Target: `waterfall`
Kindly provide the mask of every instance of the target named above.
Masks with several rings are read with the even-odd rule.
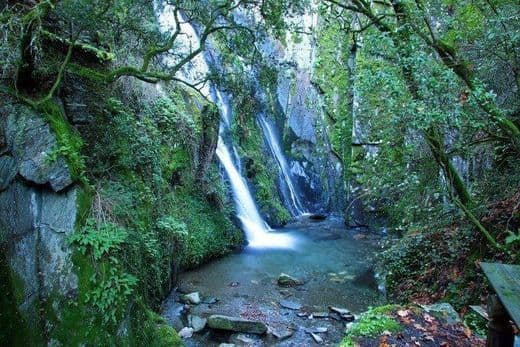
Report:
[[[294,241],[289,236],[282,234],[270,233],[271,229],[267,223],[261,217],[245,179],[240,173],[240,159],[237,153],[236,147],[231,143],[229,147],[223,137],[230,131],[231,117],[231,108],[228,101],[218,89],[214,88],[215,92],[212,98],[218,107],[221,114],[221,121],[216,153],[218,158],[226,173],[232,189],[235,204],[237,211],[237,216],[240,220],[250,246],[254,248],[292,248]],[[232,153],[236,156],[233,161]]]
[[[286,207],[288,208],[293,216],[303,215],[306,212],[302,204],[291,174],[287,161],[283,153],[279,142],[272,125],[268,121],[262,114],[258,118],[260,124],[269,147],[273,155],[277,162],[279,168],[281,185],[284,189],[282,189],[282,193]]]
[[[237,148],[233,145],[231,136],[227,136],[230,132],[232,117],[232,110],[226,95],[214,85],[210,84],[203,90],[203,94],[218,107],[221,118],[216,154],[230,182],[237,214],[247,238],[249,247],[256,248],[294,248],[295,240],[289,235],[274,233],[267,223],[262,219],[246,181],[241,174],[241,166]],[[199,80],[209,72],[210,61],[204,54],[200,54],[193,61],[190,67],[181,71],[182,77],[192,82]],[[196,31],[186,19],[180,14],[182,23],[181,27],[184,35],[179,35],[180,40],[186,41],[176,49],[176,54],[182,53],[183,48],[188,54],[192,47],[198,47],[199,39]],[[175,30],[176,19],[174,15],[174,8],[170,5],[156,4],[155,8],[162,31],[166,33]],[[167,65],[171,58],[165,57],[164,61]]]

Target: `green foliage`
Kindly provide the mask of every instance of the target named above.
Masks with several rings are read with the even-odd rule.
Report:
[[[508,233],[509,235],[505,238],[506,245],[510,245],[519,244],[520,242],[520,231],[516,233],[509,231]]]
[[[488,323],[486,319],[476,313],[471,311],[466,314],[463,319],[464,324],[470,328],[472,332],[481,337],[485,337],[487,335],[488,327],[487,328]]]
[[[70,241],[78,246],[79,250],[85,255],[88,251],[92,252],[95,261],[99,261],[102,257],[107,255],[111,252],[115,252],[119,251],[126,240],[128,235],[126,230],[113,223],[104,223],[100,225],[93,219],[88,219],[82,229],[71,236]]]
[[[111,266],[107,272],[102,275],[95,275],[91,280],[93,283],[94,287],[87,295],[86,302],[91,304],[101,312],[103,312],[103,320],[106,324],[110,323],[115,324],[119,321],[125,312],[126,305],[129,301],[130,297],[133,293],[137,281],[136,277],[126,273],[122,273],[116,268]]]
[[[94,272],[90,279],[92,288],[86,295],[85,302],[90,304],[99,310],[103,315],[103,323],[109,323],[116,324],[125,311],[126,306],[137,282],[136,277],[122,271],[119,262],[117,255],[127,238],[128,234],[123,228],[111,223],[98,224],[93,219],[88,219],[84,227],[79,231],[71,235],[70,242],[78,247],[79,251],[84,255],[92,254],[93,260],[98,267],[98,271]]]
[[[180,240],[184,240],[188,235],[188,228],[184,222],[180,222],[171,216],[167,216],[160,219],[157,223],[157,228],[166,233],[172,235],[176,239]]]
[[[241,232],[234,227],[221,211],[210,205],[204,197],[199,195],[196,191],[189,189],[177,189],[174,194],[169,196],[171,205],[176,207],[171,212],[175,221],[173,226],[178,230],[176,234],[181,234],[182,242],[179,246],[179,251],[178,260],[183,268],[191,268],[197,266],[210,259],[228,253],[233,246],[241,245],[243,242],[243,236]],[[188,230],[183,229],[183,224]]]

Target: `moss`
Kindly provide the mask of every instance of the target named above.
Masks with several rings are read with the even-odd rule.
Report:
[[[242,232],[235,227],[225,215],[222,211],[208,203],[207,198],[199,195],[192,190],[184,188],[180,188],[170,195],[171,201],[171,206],[175,206],[170,212],[176,219],[183,222],[187,227],[188,233],[187,237],[180,246],[180,252],[178,255],[178,261],[183,268],[190,268],[195,267],[213,258],[229,253],[232,248],[242,245],[244,241]]]
[[[68,72],[78,76],[92,80],[99,83],[107,83],[107,78],[106,74],[102,73],[98,69],[94,69],[77,64],[73,63],[69,63],[67,70]]]
[[[139,337],[142,337],[148,346],[155,347],[179,347],[184,345],[181,338],[179,337],[177,333],[164,319],[154,312],[145,308],[143,318],[145,323],[142,329]],[[142,341],[134,345],[143,345]]]
[[[0,345],[5,346],[39,346],[44,345],[42,336],[39,334],[40,330],[37,326],[32,326],[23,316],[18,310],[18,306],[22,303],[24,288],[23,282],[10,268],[7,259],[7,251],[4,244],[0,244],[0,338]]]
[[[83,140],[76,130],[70,125],[57,102],[50,100],[38,106],[38,107],[49,124],[56,137],[58,146],[56,155],[63,155],[68,165],[72,178],[86,183],[86,179],[84,175],[85,169],[85,165],[81,154],[81,150],[83,146]]]
[[[75,298],[67,300],[62,297],[52,297],[48,300],[49,306],[54,302],[58,302],[60,309],[59,318],[53,315],[52,307],[48,307],[45,311],[47,315],[47,319],[55,322],[53,327],[49,333],[52,338],[64,344],[72,346],[89,345],[117,345],[118,337],[115,333],[114,329],[107,326],[103,322],[101,313],[95,311],[91,306],[87,304],[87,297],[90,292],[92,283],[90,279],[94,275],[95,270],[91,261],[88,257],[76,251],[73,256],[74,270],[78,277],[78,288]]]
[[[82,42],[77,42],[73,44],[75,48],[94,55],[100,60],[105,61],[112,61],[116,58],[114,53],[110,52]],[[46,30],[41,30],[41,32],[46,39],[64,44],[69,45],[71,44],[71,40],[59,36]]]
[[[389,316],[390,313],[398,309],[401,306],[393,305],[386,305],[370,309],[370,310],[361,315],[348,331],[347,334],[341,343],[341,346],[347,347],[348,346],[355,346],[354,342],[357,337],[375,337],[380,335],[386,331],[393,332],[398,332],[402,330],[402,327],[396,320]]]

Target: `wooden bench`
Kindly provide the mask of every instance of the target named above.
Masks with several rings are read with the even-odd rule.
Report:
[[[513,321],[518,328],[520,325],[520,266],[496,263],[480,263],[481,267],[483,271],[497,295],[491,295],[488,302],[488,312],[489,320],[487,342],[487,347],[512,347],[514,343],[514,335],[513,328],[510,321]]]

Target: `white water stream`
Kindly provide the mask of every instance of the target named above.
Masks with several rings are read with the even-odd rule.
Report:
[[[302,215],[306,212],[301,202],[290,172],[290,168],[284,155],[274,129],[267,119],[262,114],[258,119],[271,151],[277,162],[280,169],[282,184],[284,184],[286,189],[282,189],[283,194],[288,208],[290,209],[293,216],[297,216]]]

